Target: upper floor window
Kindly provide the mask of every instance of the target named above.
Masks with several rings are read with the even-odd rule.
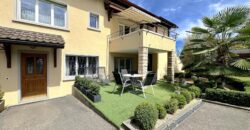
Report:
[[[63,5],[52,2],[45,0],[18,0],[19,4],[18,5],[17,17],[18,15],[19,20],[23,20],[41,24],[46,25],[54,26],[57,27],[66,28],[66,23],[67,23],[66,19],[67,15],[67,7]]]
[[[89,24],[90,28],[99,29],[99,15],[92,13],[90,13]]]

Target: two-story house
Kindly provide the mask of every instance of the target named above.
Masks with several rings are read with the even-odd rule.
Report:
[[[173,28],[178,28],[175,24],[140,7],[126,0],[2,0],[0,6],[0,87],[5,93],[6,106],[59,97],[72,93],[72,88],[74,81],[75,75],[88,76],[93,76],[97,75],[99,66],[105,69],[107,75],[112,75],[112,71],[120,71],[125,68],[129,71],[135,71],[144,75],[149,71],[153,71],[157,73],[159,79],[163,78],[164,75],[173,76],[174,72],[173,61],[173,56],[175,53],[176,35],[170,31]]]

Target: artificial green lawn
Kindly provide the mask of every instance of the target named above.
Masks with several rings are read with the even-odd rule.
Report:
[[[103,113],[106,118],[107,118],[117,126],[120,127],[123,121],[127,120],[128,119],[133,116],[134,112],[134,110],[138,104],[145,101],[153,103],[159,103],[163,105],[166,101],[170,99],[171,95],[174,91],[174,86],[163,81],[158,81],[157,85],[154,86],[155,96],[153,96],[152,91],[150,87],[146,89],[146,98],[144,98],[142,93],[141,92],[137,90],[136,92],[137,94],[133,93],[133,91],[131,92],[125,91],[123,95],[121,97],[120,95],[120,91],[119,89],[114,92],[116,93],[112,93],[114,85],[112,82],[111,85],[107,86],[103,86],[100,91],[101,97],[102,97],[102,101],[98,103],[93,103],[93,104],[97,109]]]
[[[241,80],[241,81],[246,83],[246,84],[245,88],[246,92],[250,93],[250,77],[242,77],[238,76],[234,76],[232,77],[240,80]]]

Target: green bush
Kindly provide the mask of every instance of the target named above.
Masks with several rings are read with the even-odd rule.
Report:
[[[92,82],[91,84],[90,82],[89,88],[92,94],[99,94],[100,90],[100,85],[98,83],[94,82]]]
[[[153,129],[155,125],[158,118],[158,112],[155,106],[146,102],[144,103],[142,103],[137,106],[134,112],[134,118],[136,123],[141,129],[145,130],[149,130]]]
[[[179,93],[182,95],[186,98],[186,102],[189,103],[190,102],[192,97],[191,96],[190,92],[189,91],[185,89],[186,90],[183,90]]]
[[[3,98],[4,94],[4,92],[0,90],[0,102]]]
[[[178,107],[181,109],[182,108],[187,104],[186,99],[183,95],[179,94],[176,94],[172,96],[173,97],[170,97],[178,100]]]
[[[171,98],[170,101],[169,101],[165,104],[165,108],[167,112],[167,113],[172,114],[173,114],[177,111],[178,107],[178,100],[173,98]]]
[[[191,92],[194,92],[195,93],[195,97],[198,98],[200,97],[201,93],[201,89],[200,88],[195,86],[192,86],[187,89]]]
[[[250,107],[250,93],[241,92],[237,91],[228,91],[220,89],[214,89],[208,88],[210,89],[206,89],[206,94],[205,98],[209,100],[212,100],[221,102],[230,104],[234,105],[245,106]]]
[[[197,80],[194,82],[195,86],[196,86],[200,88],[202,92],[206,92],[204,91],[208,88],[213,88],[215,86],[215,82],[209,81],[211,82],[208,82],[200,80]]]
[[[82,79],[80,76],[76,76],[75,79],[75,81],[74,86],[80,89],[83,87],[85,87],[89,88],[91,83],[93,82],[93,81],[84,77]]]
[[[166,112],[165,108],[161,105],[160,104],[156,104],[156,107],[158,111],[158,118],[160,119],[164,119],[165,118],[167,113]]]
[[[191,98],[192,100],[195,99],[196,96],[194,92],[189,91],[191,95]]]

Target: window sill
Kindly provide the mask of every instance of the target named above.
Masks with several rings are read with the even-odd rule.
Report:
[[[96,28],[88,27],[88,30],[96,31],[97,32],[101,32],[101,30]]]
[[[42,24],[37,23],[23,20],[18,20],[14,19],[16,20],[12,20],[13,22],[26,24],[33,25],[37,26],[42,27],[53,29],[67,32],[69,32],[71,31],[67,28],[62,28],[48,25]]]
[[[76,76],[65,76],[63,80],[64,81],[75,81],[75,78]],[[94,75],[78,75],[78,76],[83,77],[92,78],[97,77],[97,74],[92,74]]]

